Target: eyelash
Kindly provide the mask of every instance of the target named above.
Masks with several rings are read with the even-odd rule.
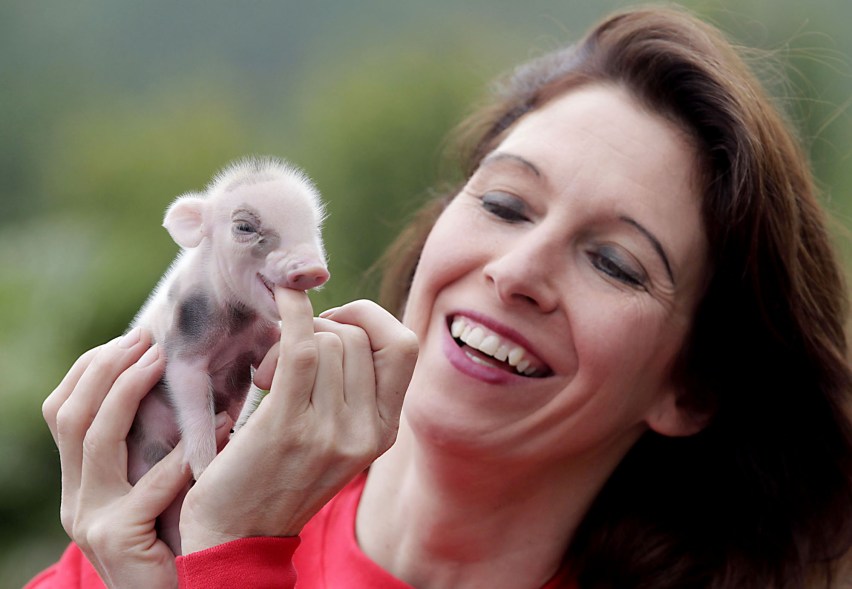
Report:
[[[234,221],[232,228],[232,234],[237,241],[244,242],[250,241],[254,239],[258,236],[258,231],[256,227],[253,223],[246,221]]]
[[[604,246],[595,251],[588,252],[594,267],[609,277],[638,290],[647,290],[647,279],[643,272],[637,272],[629,268],[620,261],[619,257],[610,246]],[[508,223],[522,223],[530,219],[520,211],[500,203],[501,201],[519,204],[519,208],[525,208],[523,201],[517,197],[508,193],[498,192],[489,192],[480,197],[483,209],[492,215]]]
[[[627,267],[617,259],[617,256],[607,254],[608,248],[604,248],[604,251],[594,251],[589,253],[591,259],[594,266],[599,270],[610,277],[636,289],[646,290],[646,278],[643,273],[638,273]]]
[[[517,197],[508,193],[498,192],[488,192],[480,197],[483,209],[506,222],[513,223],[528,221],[529,219],[520,209],[525,209],[526,205]],[[516,209],[503,203],[510,203],[518,205]]]

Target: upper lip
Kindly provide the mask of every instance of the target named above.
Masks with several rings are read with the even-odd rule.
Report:
[[[536,346],[518,331],[482,313],[470,310],[458,310],[448,315],[448,321],[450,322],[456,317],[461,316],[466,317],[492,331],[501,338],[511,341],[524,349],[528,357],[531,356],[549,372],[553,371],[537,350]]]

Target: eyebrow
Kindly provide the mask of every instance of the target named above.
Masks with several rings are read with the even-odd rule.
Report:
[[[525,168],[532,172],[536,177],[541,178],[543,173],[530,161],[520,156],[514,154],[503,152],[492,152],[481,161],[480,166],[485,166],[507,160],[521,164]]]
[[[647,229],[634,219],[628,216],[620,216],[619,220],[625,222],[639,230],[650,242],[664,263],[668,276],[673,285],[675,284],[675,280],[673,274],[668,258],[659,240]]]
[[[254,222],[259,223],[261,218],[258,212],[252,207],[246,204],[243,204],[238,208],[233,211],[231,216],[232,220],[236,218],[241,215],[245,215],[251,217]]]
[[[619,220],[627,223],[637,229],[648,239],[663,262],[669,278],[673,285],[676,284],[669,260],[661,243],[654,235],[654,234],[634,219],[628,216],[620,216]],[[480,166],[488,166],[503,161],[509,161],[517,163],[531,172],[538,178],[542,178],[543,174],[532,162],[521,156],[515,154],[504,152],[492,152],[480,162]]]

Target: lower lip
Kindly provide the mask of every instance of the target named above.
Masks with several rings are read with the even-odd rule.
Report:
[[[258,281],[263,289],[268,293],[270,297],[274,300],[274,293],[266,284],[262,278],[258,275],[257,277]]]
[[[492,384],[507,384],[520,382],[525,379],[519,375],[508,372],[499,368],[484,365],[469,357],[453,338],[445,327],[442,343],[443,351],[450,364],[459,371],[472,378]]]

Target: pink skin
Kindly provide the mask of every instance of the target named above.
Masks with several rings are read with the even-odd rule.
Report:
[[[160,449],[173,447],[181,437],[184,441],[184,458],[197,480],[216,455],[214,413],[225,410],[235,422],[239,416],[249,387],[251,365],[257,366],[279,335],[277,310],[272,289],[278,287],[305,290],[322,285],[328,278],[320,232],[322,210],[317,193],[304,177],[288,168],[270,164],[258,177],[252,169],[237,164],[218,177],[205,196],[189,195],[181,197],[168,209],[164,224],[177,243],[185,247],[132,324],[150,329],[156,342],[162,344],[167,356],[165,386],[147,397],[140,406],[130,447],[129,474],[132,483],[150,469]],[[176,554],[180,552],[177,526],[180,500],[161,517],[161,532]],[[245,388],[235,388],[235,382],[245,382]]]
[[[440,217],[424,248],[406,310],[405,322],[421,337],[421,353],[404,413],[424,438],[460,449],[482,446],[483,452],[523,456],[536,461],[589,452],[603,452],[611,465],[648,426],[670,433],[678,429],[677,386],[670,378],[671,365],[682,343],[703,284],[706,250],[697,196],[694,190],[692,148],[670,125],[640,110],[622,90],[592,87],[571,93],[521,120]],[[477,362],[447,332],[456,315],[472,316],[507,340],[525,347],[549,372],[544,378],[530,378]],[[644,276],[645,285],[638,288],[613,274],[608,262],[614,257],[625,267]],[[662,245],[677,281],[675,287],[655,246],[633,221],[650,231]],[[520,218],[506,221],[500,214],[515,214],[504,207],[521,207]]]

